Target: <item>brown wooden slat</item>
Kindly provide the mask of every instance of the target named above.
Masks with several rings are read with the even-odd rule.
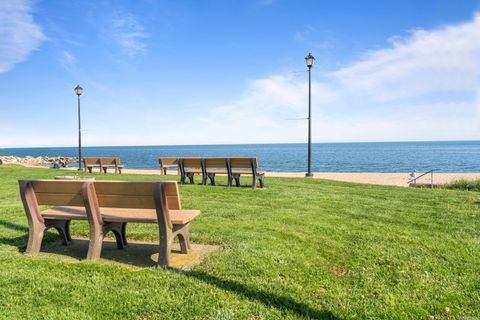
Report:
[[[251,162],[252,158],[230,158],[230,166],[233,168],[250,168],[251,166]]]
[[[153,196],[154,190],[154,184],[151,182],[139,182],[117,181],[95,181],[94,185],[97,195],[105,194],[114,195],[126,195]]]
[[[184,158],[182,159],[184,167],[190,167],[201,168],[201,158]]]
[[[95,181],[94,185],[97,194],[130,195],[153,196],[154,190],[154,185],[158,182],[150,181],[151,182],[143,181]],[[162,184],[167,194],[173,196],[178,196],[178,189],[176,181],[163,181]]]
[[[176,196],[167,196],[168,207],[169,209],[173,209],[177,210],[181,209],[181,205],[180,198]]]
[[[35,193],[43,192],[41,193],[48,193],[69,194],[71,193],[76,194],[78,193],[81,194],[84,181],[51,180],[35,180],[31,182]]]
[[[36,193],[36,198],[39,205],[68,206],[84,206],[83,196],[81,194],[51,193]]]
[[[97,195],[99,206],[102,207],[109,207],[130,208],[149,209],[156,208],[155,202],[153,196],[149,196],[131,195],[133,196],[125,195],[113,195],[99,194]]]
[[[206,169],[207,168],[226,168],[226,159],[224,158],[206,158],[204,161]]]

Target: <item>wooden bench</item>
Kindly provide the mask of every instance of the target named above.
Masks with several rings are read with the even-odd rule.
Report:
[[[119,249],[127,245],[126,234],[126,224],[129,222],[158,224],[160,237],[158,266],[168,267],[171,245],[175,237],[179,238],[182,253],[188,253],[190,248],[189,235],[189,223],[201,212],[197,210],[182,210],[178,187],[176,182],[170,181],[159,182],[113,181],[72,181],[50,180],[20,180],[20,193],[29,224],[29,237],[26,252],[35,254],[39,252],[45,230],[52,227],[58,230],[63,240],[63,244],[67,244],[71,239],[69,228],[71,220],[88,220],[90,227],[90,238],[87,259],[96,261],[100,256],[104,237],[108,232],[113,231]],[[54,207],[41,211],[39,205],[48,205]]]
[[[124,166],[120,164],[122,163],[121,162],[120,158],[83,158],[84,167],[84,171],[87,172],[92,173],[93,168],[99,168],[99,171],[102,172],[107,173],[108,168],[115,168],[115,171],[116,175],[117,173],[121,174]]]
[[[204,177],[203,160],[204,159],[198,158],[180,158],[179,161],[180,173],[181,175],[180,180],[181,184],[184,184],[187,177],[189,178],[191,184],[195,183],[194,182],[194,175],[197,174],[202,174]]]
[[[202,183],[205,185],[207,181],[207,176],[209,180],[210,178],[211,185],[215,185],[215,178],[216,174],[222,174],[229,175],[228,166],[228,158],[204,158],[203,161],[204,174]],[[229,186],[231,186],[231,179],[229,179]]]
[[[161,174],[166,175],[167,175],[167,170],[172,169],[176,169],[178,175],[179,173],[180,175],[179,160],[178,158],[159,158],[159,162],[161,173]]]
[[[256,188],[258,179],[261,188],[265,187],[264,186],[264,181],[265,171],[258,171],[258,162],[256,158],[229,158],[229,163],[230,179],[235,179],[236,185],[238,188],[240,185],[240,175],[252,175],[252,188]],[[241,170],[247,168],[250,170]],[[231,186],[231,180],[230,183]]]

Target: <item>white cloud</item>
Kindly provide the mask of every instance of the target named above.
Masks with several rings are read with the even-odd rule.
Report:
[[[0,73],[9,71],[18,63],[26,60],[31,51],[36,50],[46,38],[40,26],[34,22],[31,13],[31,2],[26,0],[5,0],[0,2]]]
[[[145,53],[147,49],[147,44],[143,41],[150,36],[144,31],[144,28],[135,16],[131,14],[118,14],[111,22],[110,29],[106,36],[108,37],[119,46],[125,54],[131,57]]]
[[[371,141],[396,140],[476,139],[480,133],[480,13],[472,21],[433,30],[417,30],[405,39],[393,39],[391,47],[370,52],[357,61],[332,73],[323,81],[313,81],[313,140],[318,141]],[[206,115],[198,118],[210,126],[202,132],[203,141],[226,142],[259,142],[304,141],[306,134],[306,121],[290,122],[284,119],[305,117],[307,110],[307,92],[306,74],[303,78],[281,75],[277,75],[252,81],[240,98],[228,104],[214,108]],[[303,34],[297,34],[297,40],[303,40]],[[310,27],[307,32],[315,32]],[[225,131],[224,135],[217,134]]]
[[[473,91],[478,85],[478,78],[480,74],[480,14],[477,14],[472,21],[458,25],[454,25],[431,31],[423,30],[416,31],[409,37],[405,39],[392,39],[392,47],[368,53],[364,58],[348,66],[331,74],[344,88],[377,101],[390,101],[396,99],[408,98],[438,92],[454,92]]]
[[[61,54],[61,57],[60,62],[63,68],[66,70],[71,72],[72,71],[76,68],[76,58],[69,52],[65,50],[63,50]]]

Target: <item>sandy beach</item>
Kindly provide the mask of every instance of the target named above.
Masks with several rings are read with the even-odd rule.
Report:
[[[366,172],[359,173],[341,172],[315,172],[313,178],[318,179],[325,179],[339,181],[359,183],[385,185],[408,187],[409,173],[388,173]],[[462,179],[471,180],[480,179],[480,173],[434,173],[433,178],[434,184],[443,184]],[[302,172],[267,172],[266,177],[302,178],[306,174]],[[128,169],[126,168],[122,170],[126,174],[146,174],[159,175],[161,174],[160,170],[148,169]],[[418,183],[430,183],[431,176],[429,174],[419,179],[418,178]],[[169,171],[168,174],[176,174],[176,171]],[[68,168],[65,170],[77,170],[74,168]],[[421,175],[421,173],[417,173],[417,177]]]

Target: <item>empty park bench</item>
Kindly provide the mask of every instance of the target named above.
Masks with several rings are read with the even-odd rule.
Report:
[[[29,224],[29,237],[26,252],[32,254],[37,254],[40,250],[44,232],[51,227],[57,229],[62,237],[63,245],[71,241],[70,230],[70,221],[75,220],[88,220],[90,227],[90,237],[87,259],[96,261],[100,256],[104,237],[108,232],[113,231],[119,250],[127,245],[126,234],[126,226],[127,222],[144,223],[158,223],[160,237],[158,265],[162,267],[168,267],[172,241],[178,236],[182,253],[186,254],[190,251],[189,230],[190,222],[201,212],[197,210],[182,210],[178,187],[176,182],[170,181],[159,182],[115,181],[72,181],[50,180],[20,180],[20,193]],[[41,211],[40,206],[44,205],[54,207]]]
[[[264,181],[265,171],[258,171],[258,162],[256,158],[179,158],[178,160],[181,176],[180,183],[184,184],[187,177],[193,185],[194,181],[194,174],[202,174],[202,183],[204,186],[209,178],[212,185],[215,185],[215,176],[218,174],[223,174],[228,176],[228,186],[231,187],[234,179],[238,188],[240,185],[240,177],[243,175],[252,175],[252,188],[256,188],[258,181],[262,189],[264,186]]]
[[[114,168],[117,175],[117,173],[121,174],[124,166],[122,165],[121,164],[120,158],[83,158],[84,167],[84,171],[87,172],[87,170],[90,174],[94,168],[99,168],[99,172],[102,172],[107,173],[108,168]]]
[[[240,179],[241,175],[252,175],[252,188],[256,188],[257,182],[258,179],[261,188],[265,187],[264,186],[264,181],[265,171],[258,171],[258,162],[256,158],[229,158],[230,179],[232,179],[234,179],[238,188],[240,185]],[[230,181],[231,186],[231,180]]]
[[[179,175],[180,171],[179,164],[179,159],[177,158],[159,158],[159,162],[161,174],[166,175],[167,175],[167,170],[175,169]]]

